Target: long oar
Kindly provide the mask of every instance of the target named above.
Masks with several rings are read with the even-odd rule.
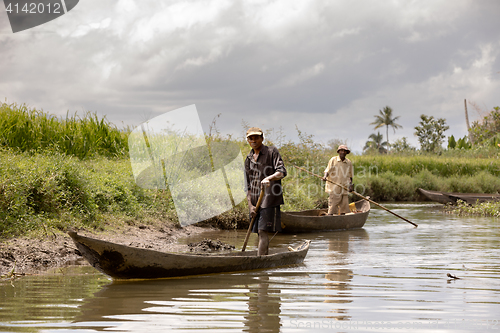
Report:
[[[242,249],[242,252],[244,252],[246,248],[249,237],[251,233],[252,228],[254,223],[259,209],[264,196],[265,189],[262,188],[256,206],[255,210],[256,214],[252,219],[246,235]]]
[[[374,204],[392,214],[415,226],[416,227],[418,227],[418,225],[395,213],[368,198],[363,196],[355,191],[351,191],[355,194],[365,200],[369,201],[369,202]],[[306,172],[321,179],[324,178],[307,170],[294,165],[294,167],[298,169]],[[348,191],[350,190],[344,186],[340,184],[327,179],[327,181],[339,186]]]

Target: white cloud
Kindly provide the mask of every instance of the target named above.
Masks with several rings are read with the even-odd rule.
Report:
[[[286,77],[281,81],[279,85],[286,86],[291,86],[299,84],[310,79],[319,75],[324,72],[325,66],[323,63],[318,63],[310,67],[304,69],[297,73],[294,73]]]
[[[217,113],[222,113],[220,127],[224,133],[239,133],[242,119],[259,121],[264,128],[285,128],[288,137],[296,139],[295,124],[324,143],[334,137],[351,140],[354,150],[360,150],[373,128],[370,124],[378,110],[387,105],[391,106],[404,128],[390,135],[390,141],[405,135],[416,142],[412,131],[422,113],[446,118],[451,127],[448,133],[464,136],[463,98],[491,107],[499,105],[500,77],[500,31],[498,23],[499,2],[462,0],[367,2],[314,0],[190,1],[142,1],[130,0],[108,1],[85,0],[68,13],[46,25],[13,35],[2,22],[0,26],[0,98],[31,105],[59,115],[79,110],[97,111],[116,123],[137,124],[150,116],[195,103],[203,120],[209,123]]]

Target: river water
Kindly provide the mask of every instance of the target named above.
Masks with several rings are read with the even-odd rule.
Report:
[[[388,208],[418,224],[418,229],[380,209],[373,209],[363,229],[323,233],[292,235],[277,235],[272,241],[272,246],[285,247],[298,244],[306,238],[312,241],[310,250],[303,264],[297,266],[239,273],[218,274],[176,279],[124,282],[114,282],[89,266],[57,269],[50,274],[0,282],[0,332],[164,332],[173,328],[178,332],[404,332],[500,332],[500,218],[462,217],[444,214],[440,205],[413,204],[386,204]],[[207,238],[216,238],[241,248],[246,231],[227,231],[203,234],[183,241],[192,242]],[[255,247],[255,237],[249,241],[249,250]],[[448,273],[461,279],[450,279]]]

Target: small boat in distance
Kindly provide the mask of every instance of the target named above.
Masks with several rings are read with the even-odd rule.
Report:
[[[447,192],[426,190],[419,188],[418,190],[423,196],[432,201],[444,204],[457,204],[458,200],[461,200],[471,205],[484,202],[496,201],[500,201],[500,194],[471,193],[467,193]]]
[[[327,209],[308,210],[295,212],[282,212],[281,215],[282,224],[284,224],[283,233],[294,233],[315,232],[335,230],[362,228],[366,222],[370,209],[370,203],[365,200],[361,200],[354,203],[357,212],[343,215],[327,215]]]
[[[93,267],[115,279],[143,279],[166,278],[227,272],[242,271],[277,267],[302,263],[308,251],[310,241],[306,241],[295,248],[281,249],[269,249],[269,255],[257,256],[256,251],[238,251],[216,254],[195,254],[169,253],[127,246],[96,239],[79,235],[73,231],[67,232],[82,255]]]

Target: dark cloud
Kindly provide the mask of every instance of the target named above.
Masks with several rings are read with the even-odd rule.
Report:
[[[500,104],[496,92],[500,86],[500,24],[497,16],[500,6],[497,1],[470,1],[419,3],[364,3],[320,1],[293,2],[297,10],[287,10],[288,2],[275,1],[272,6],[250,5],[244,2],[148,2],[147,6],[133,0],[104,3],[86,0],[68,14],[43,28],[29,30],[21,34],[6,33],[5,23],[0,23],[0,72],[0,91],[11,101],[28,104],[61,115],[68,111],[89,110],[104,114],[114,123],[136,125],[161,113],[190,104],[197,104],[204,127],[220,112],[218,124],[224,133],[240,133],[241,120],[252,121],[266,128],[283,127],[289,138],[296,138],[295,124],[325,142],[334,136],[351,139],[359,151],[373,129],[369,124],[378,110],[390,104],[405,127],[390,137],[406,136],[413,139],[413,129],[421,112],[447,118],[454,134],[464,135],[461,106],[465,97],[491,106]],[[356,122],[355,132],[341,122]]]

